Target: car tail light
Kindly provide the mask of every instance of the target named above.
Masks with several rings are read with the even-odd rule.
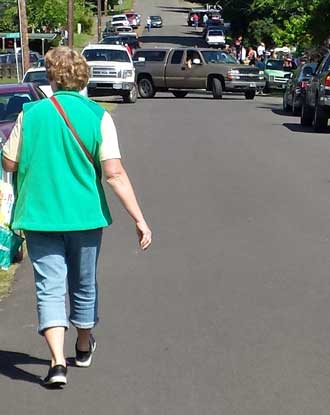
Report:
[[[326,87],[330,87],[330,75],[327,75],[325,79],[325,85]]]

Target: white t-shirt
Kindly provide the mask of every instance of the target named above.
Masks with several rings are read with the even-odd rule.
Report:
[[[101,129],[102,141],[100,146],[99,159],[101,162],[106,160],[113,159],[120,159],[121,157],[118,142],[117,131],[111,116],[108,112],[105,111],[101,123]],[[12,131],[8,140],[5,144],[3,148],[3,155],[8,159],[14,162],[19,162],[20,156],[22,137],[22,124],[23,112],[21,112],[18,117],[15,125]]]

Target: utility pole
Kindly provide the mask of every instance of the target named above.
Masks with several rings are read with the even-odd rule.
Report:
[[[25,0],[18,0],[18,10],[19,14],[20,32],[21,46],[22,56],[22,72],[23,70],[22,76],[29,69],[30,65],[29,49],[28,36],[28,27],[26,9],[26,5]]]
[[[68,46],[71,48],[73,48],[74,28],[74,0],[68,0],[67,19],[68,40]]]
[[[102,41],[101,40],[101,0],[97,0],[97,30],[98,42]]]
[[[108,0],[104,0],[104,13],[106,17],[108,14]]]

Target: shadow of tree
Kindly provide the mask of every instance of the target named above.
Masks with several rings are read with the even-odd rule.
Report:
[[[206,44],[203,38],[199,38],[195,36],[173,36],[149,35],[145,35],[140,37],[140,41],[145,45],[149,43],[166,44],[171,44],[186,47],[205,47]]]

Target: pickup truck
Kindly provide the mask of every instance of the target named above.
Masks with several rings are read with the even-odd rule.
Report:
[[[264,72],[255,67],[251,66],[241,65],[229,54],[225,51],[213,49],[185,48],[171,49],[153,48],[155,49],[140,49],[134,53],[133,60],[136,71],[136,79],[139,93],[142,98],[152,98],[157,91],[171,91],[176,98],[184,98],[190,90],[202,90],[211,91],[215,99],[221,99],[224,91],[244,93],[247,99],[254,99],[257,89],[265,87]]]
[[[315,132],[323,132],[327,131],[328,121],[330,117],[330,52],[328,52],[318,64],[314,72],[309,80],[302,98],[301,125],[305,126],[309,126],[313,125]]]
[[[125,103],[135,103],[137,99],[137,90],[135,80],[135,69],[130,55],[125,46],[120,45],[94,44],[90,44],[83,49],[82,54],[86,59],[90,69],[90,78],[87,86],[88,96],[107,96],[120,95]]]

